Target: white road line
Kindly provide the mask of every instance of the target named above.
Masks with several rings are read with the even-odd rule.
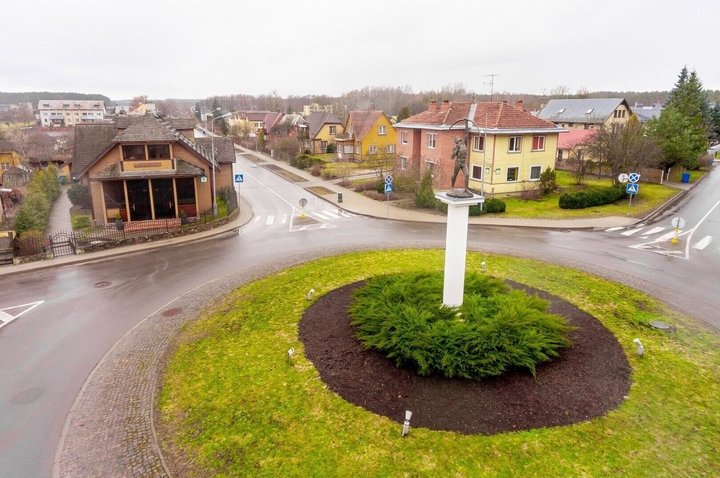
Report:
[[[7,307],[3,309],[0,309],[0,328],[4,326],[40,305],[45,302],[43,300],[35,302],[29,303],[16,306]],[[15,309],[21,309],[20,312],[13,316],[5,311]]]
[[[281,219],[281,223],[284,224],[288,223],[287,222],[288,215],[287,214],[283,214]]]
[[[322,220],[325,220],[329,218],[325,216],[323,212],[314,211],[310,213],[310,214]]]
[[[675,234],[675,232],[673,231],[668,233],[667,233],[655,239],[653,242],[662,242],[667,241],[672,239]]]
[[[638,232],[644,229],[644,225],[643,227],[638,228],[621,233],[621,235],[625,236],[629,236],[633,235]]]
[[[646,232],[644,234],[648,235],[652,235],[660,232],[666,229],[663,227],[657,226]]]
[[[10,322],[11,321],[15,318],[15,317],[3,311],[0,311],[0,326]]]
[[[698,241],[695,245],[691,246],[695,249],[701,250],[708,246],[711,242],[713,238],[711,238],[713,237],[709,235]]]
[[[624,229],[624,226],[618,226],[620,227],[615,227],[609,228],[604,231],[608,232],[612,232]]]
[[[341,217],[337,214],[329,211],[322,211],[322,213],[329,216],[333,219],[338,219]]]
[[[275,216],[274,215],[270,215],[267,217],[266,224],[267,225],[272,225],[274,221]]]
[[[253,222],[253,223],[257,223],[260,219],[260,217],[258,216],[256,216]]]

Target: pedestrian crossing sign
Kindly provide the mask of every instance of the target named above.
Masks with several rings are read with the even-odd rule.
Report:
[[[639,184],[635,183],[630,183],[626,184],[626,193],[629,194],[637,194],[639,190]]]
[[[236,183],[240,183],[244,182],[244,174],[235,174],[234,177],[234,182]]]

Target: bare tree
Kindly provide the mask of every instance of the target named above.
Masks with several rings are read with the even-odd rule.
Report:
[[[368,159],[363,160],[363,164],[374,171],[378,178],[383,179],[387,174],[391,173],[395,170],[397,159],[395,154],[389,153],[376,153],[368,156]]]

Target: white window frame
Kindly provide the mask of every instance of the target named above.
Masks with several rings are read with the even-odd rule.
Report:
[[[329,125],[329,135],[335,135],[337,134],[336,131],[337,126],[335,125]]]
[[[521,152],[522,136],[509,136],[508,139],[508,152],[511,153],[517,153]],[[514,148],[512,147],[514,142]]]
[[[539,181],[542,173],[542,165],[531,165],[530,167],[529,180],[532,181]],[[533,178],[533,171],[534,167],[538,169],[538,174],[536,178]]]
[[[386,126],[384,125],[379,125],[378,128],[378,135],[386,135]]]
[[[534,135],[533,134],[532,139],[531,151],[543,151],[545,150],[545,146],[546,136],[544,135]],[[535,140],[536,138],[540,139],[541,137],[542,141],[542,147],[540,148],[535,149],[534,146]]]
[[[404,144],[408,144],[408,142],[407,131],[401,131],[401,143]]]
[[[428,149],[435,149],[436,145],[436,133],[428,133],[427,144]]]
[[[517,182],[519,179],[519,167],[516,167],[512,166],[507,168],[506,175],[506,182]],[[515,170],[515,179],[509,179],[509,174],[511,170]]]
[[[395,145],[393,144],[388,144],[385,149],[386,153],[390,154],[394,154],[395,152]]]
[[[473,151],[478,151],[482,152],[484,149],[484,139],[485,139],[483,135],[478,135],[473,137],[473,143],[472,147]]]
[[[400,165],[400,169],[403,170],[407,170],[408,166],[408,158],[405,156],[400,156],[399,159]]]
[[[368,148],[368,154],[377,154],[378,152],[378,147],[375,145],[370,145]]]
[[[483,169],[482,165],[472,165],[471,174],[471,179],[475,180],[482,181]],[[476,175],[476,171],[480,171],[480,175],[479,177]]]

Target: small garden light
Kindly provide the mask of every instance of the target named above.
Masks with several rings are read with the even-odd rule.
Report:
[[[645,350],[639,338],[635,338],[633,341],[637,346],[637,355],[641,357],[645,354],[644,353]]]
[[[481,264],[481,270],[483,273],[487,272],[487,265],[485,261],[482,261]]]
[[[315,291],[312,287],[308,292],[307,295],[307,299],[308,301],[312,300],[312,299],[314,295]]]
[[[403,423],[402,431],[402,435],[400,435],[404,438],[407,434],[408,436],[410,425],[410,421],[412,414],[412,412],[406,409],[405,414],[405,419]]]

